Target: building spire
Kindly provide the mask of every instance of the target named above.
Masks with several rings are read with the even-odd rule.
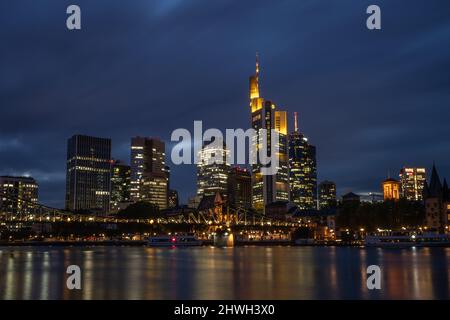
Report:
[[[294,131],[297,132],[298,132],[298,113],[296,112],[294,112]]]
[[[257,51],[256,53],[256,57],[255,74],[250,77],[250,99],[251,101],[256,98],[258,98],[260,97],[259,88],[259,69],[260,71],[259,62],[259,55]],[[252,110],[254,109],[253,107]]]
[[[260,53],[256,52],[256,73],[255,73],[257,81],[259,80],[259,54]]]

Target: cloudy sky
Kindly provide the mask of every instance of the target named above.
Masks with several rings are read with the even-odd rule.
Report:
[[[14,0],[0,3],[0,174],[19,175],[30,174],[40,182],[40,202],[55,206],[64,206],[66,139],[76,133],[112,138],[114,157],[129,162],[130,137],[136,135],[162,137],[167,143],[167,154],[171,151],[170,134],[176,128],[193,129],[193,120],[202,120],[205,128],[248,128],[250,120],[248,101],[248,76],[254,72],[255,51],[260,52],[262,95],[293,115],[294,110],[299,112],[301,129],[317,147],[318,178],[336,181],[339,193],[380,191],[380,182],[390,172],[395,176],[403,165],[430,167],[435,160],[441,175],[450,177],[450,2],[446,0],[421,1],[401,0],[389,1],[339,0],[248,0],[244,1],[218,0],[152,0],[114,1]],[[183,200],[195,192],[195,168],[191,166],[172,166],[172,186],[180,191]],[[69,4],[79,4],[82,12],[82,31],[66,30],[66,9]],[[366,27],[366,7],[371,4],[379,4],[382,15],[382,31],[369,31]]]

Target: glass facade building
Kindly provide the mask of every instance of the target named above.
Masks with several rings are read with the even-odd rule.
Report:
[[[0,176],[0,215],[4,214],[22,217],[33,213],[35,206],[34,204],[38,202],[38,184],[33,178],[29,177]]]
[[[130,191],[131,171],[131,167],[120,161],[115,160],[112,166],[111,179],[111,212],[116,212],[121,209],[121,205],[130,201]]]
[[[316,147],[308,143],[308,139],[298,130],[297,115],[296,113],[295,120],[295,130],[290,134],[289,141],[289,153],[290,175],[290,185],[291,201],[297,205],[301,209],[317,209],[317,174],[316,151]]]
[[[251,146],[257,154],[257,164],[252,164],[252,205],[258,212],[264,212],[266,205],[276,201],[288,201],[290,196],[289,187],[289,172],[288,149],[287,120],[286,112],[277,110],[275,104],[269,100],[265,100],[260,96],[259,83],[259,61],[257,56],[255,74],[250,77],[249,82],[249,90],[251,117],[251,126],[255,130],[256,134],[251,142]],[[272,129],[276,131],[279,135],[277,156],[279,163],[276,174],[272,175],[262,175],[260,171],[262,166],[259,157],[259,151],[262,146],[263,141],[267,140],[267,152],[269,156],[272,155],[271,134]],[[266,137],[262,136],[264,133]],[[266,131],[260,130],[265,129]]]
[[[230,167],[228,159],[229,155],[229,151],[224,144],[223,141],[215,143],[214,141],[204,145],[198,154],[197,175],[197,196],[206,196],[215,195],[217,191],[223,195],[226,195],[228,183],[228,178]]]
[[[81,135],[74,135],[68,140],[67,157],[66,190],[66,209],[72,211],[89,211],[101,214],[109,213],[110,207],[111,173],[111,140],[107,139]]]
[[[400,172],[401,194],[402,197],[412,201],[423,201],[423,193],[424,187],[426,180],[426,168],[411,168],[403,167]]]
[[[144,201],[152,203],[156,205],[161,209],[167,209],[168,193],[168,172],[166,172],[165,159],[165,143],[157,138],[141,137],[133,137],[131,140],[131,181],[130,196],[133,202]]]

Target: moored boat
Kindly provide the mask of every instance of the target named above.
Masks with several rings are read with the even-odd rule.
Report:
[[[161,236],[149,237],[147,240],[147,245],[154,247],[173,247],[198,246],[202,246],[202,241],[191,235],[176,235],[174,236]]]
[[[417,247],[440,246],[445,247],[450,246],[450,234],[426,233],[420,233],[410,232],[404,231],[406,232],[391,232],[366,236],[365,241],[365,246],[370,247],[390,247],[394,248],[413,247]]]

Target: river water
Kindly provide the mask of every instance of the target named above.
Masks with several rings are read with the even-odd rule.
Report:
[[[206,247],[186,248],[109,247],[0,247],[0,299],[450,299],[450,248],[425,248],[391,249],[344,247],[247,247],[221,248]],[[378,265],[381,269],[381,290],[368,290],[366,284],[366,268],[370,265]],[[70,265],[78,265],[81,270],[81,290],[68,290],[66,284],[67,275],[66,268]]]

